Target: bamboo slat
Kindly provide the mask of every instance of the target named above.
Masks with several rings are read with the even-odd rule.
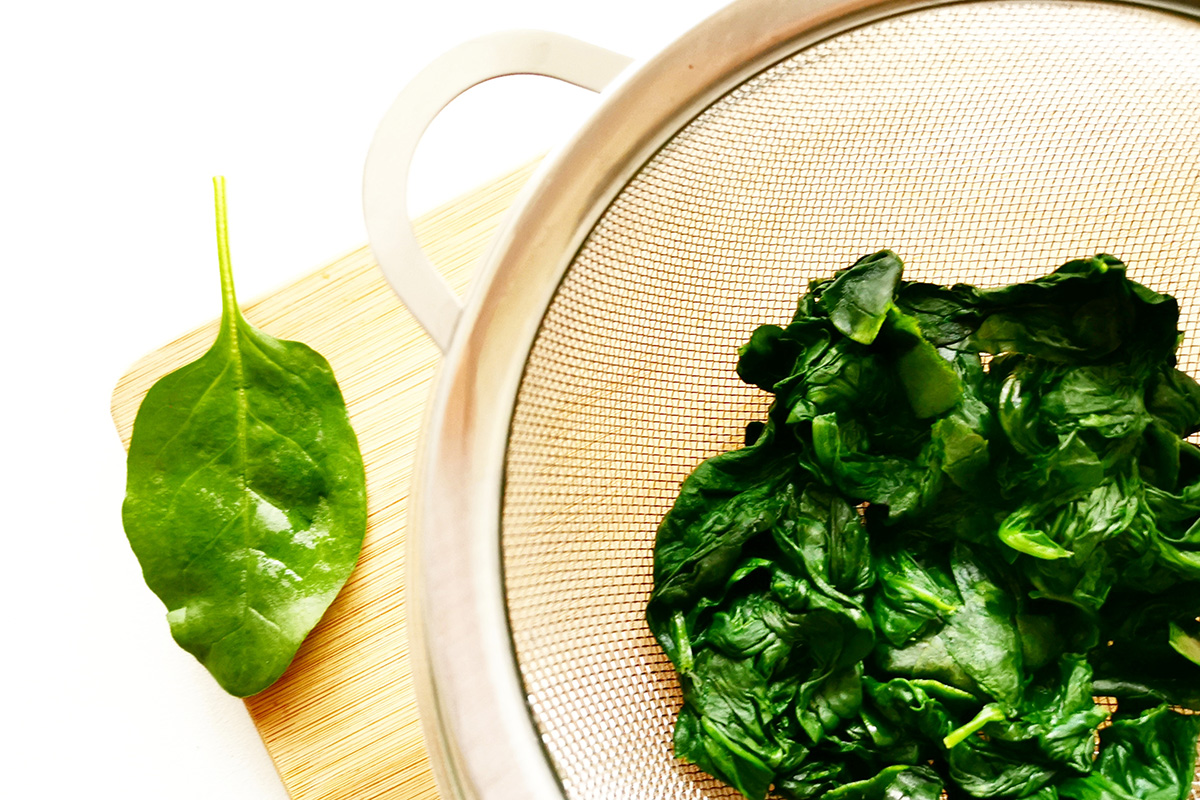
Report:
[[[296,800],[364,800],[381,797],[426,800],[437,798],[416,712],[405,623],[405,531],[407,498],[418,431],[439,354],[384,282],[367,247],[362,247],[243,309],[247,319],[270,335],[307,342],[329,360],[339,381],[365,460],[368,495],[368,524],[361,559],[346,586],[314,630],[279,683],[245,702],[291,797]],[[530,164],[426,216],[416,222],[418,236],[453,287],[461,291],[503,215],[534,168]],[[118,382],[112,398],[112,416],[126,447],[140,400],[156,379],[200,356],[215,339],[215,320],[144,357]]]

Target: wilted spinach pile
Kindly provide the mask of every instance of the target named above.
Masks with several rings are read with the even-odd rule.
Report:
[[[951,797],[1099,800],[1183,800],[1190,793],[1200,721],[1168,706],[1200,707],[1200,449],[1182,439],[1200,428],[1200,385],[1175,368],[1178,310],[1175,300],[1129,281],[1121,262],[1107,255],[1070,262],[1044,278],[996,289],[905,282],[900,259],[884,250],[809,288],[789,326],[760,326],[740,351],[738,375],[776,396],[765,421],[748,425],[746,447],[706,460],[689,477],[658,532],[648,623],[680,675],[684,700],[675,728],[675,753],[755,799],[772,791],[785,798],[936,800],[944,788]],[[1111,716],[1092,696],[1116,696],[1120,709]]]

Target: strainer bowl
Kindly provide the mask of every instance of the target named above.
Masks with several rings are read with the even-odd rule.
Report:
[[[645,626],[655,531],[687,473],[704,458],[739,445],[746,421],[763,417],[769,398],[735,378],[736,348],[758,324],[786,322],[806,284],[885,246],[905,258],[907,279],[992,286],[1036,277],[1073,258],[1106,251],[1126,261],[1132,278],[1180,299],[1184,336],[1179,367],[1196,375],[1200,361],[1200,71],[1200,6],[1189,3],[994,0],[954,3],[742,0],[703,24],[653,59],[616,79],[589,125],[543,166],[495,244],[457,325],[443,337],[448,349],[430,414],[413,514],[415,630],[426,687],[422,707],[443,793],[458,798],[736,798],[738,793],[671,757],[671,729],[681,700],[674,672]],[[376,248],[395,285],[405,270]]]

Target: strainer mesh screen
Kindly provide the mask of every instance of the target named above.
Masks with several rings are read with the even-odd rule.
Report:
[[[1106,251],[1128,262],[1132,277],[1181,299],[1186,336],[1180,366],[1196,375],[1200,350],[1200,23],[1162,12],[1102,3],[1001,2],[965,4],[917,11],[846,33],[801,51],[738,87],[681,130],[625,187],[588,237],[545,316],[520,388],[507,456],[501,547],[513,643],[534,720],[568,797],[663,800],[738,795],[671,756],[671,732],[680,697],[674,673],[647,630],[642,614],[651,586],[653,536],[681,481],[699,461],[740,444],[744,423],[763,416],[769,397],[740,383],[734,373],[737,347],[759,323],[786,322],[805,284],[884,246],[902,255],[909,279],[996,285],[1035,277],[1072,258]]]

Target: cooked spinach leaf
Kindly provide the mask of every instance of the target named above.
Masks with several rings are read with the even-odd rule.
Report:
[[[1200,731],[1200,716],[1185,716],[1174,712],[1165,706],[1159,706],[1136,717],[1117,717],[1111,726],[1100,732],[1100,754],[1094,768],[1088,776],[1065,781],[1059,788],[1060,797],[1075,800],[1186,800],[1191,793],[1196,761],[1196,744]]]
[[[338,385],[326,360],[304,344],[276,339],[257,330],[244,319],[236,302],[227,244],[223,179],[215,179],[223,315],[216,341],[202,357],[155,382],[138,410],[128,456],[123,525],[147,583],[164,604],[175,642],[199,659],[225,690],[240,697],[256,694],[277,680],[343,585],[357,561],[366,523],[363,463]]]
[[[862,344],[871,344],[879,332],[891,307],[896,284],[902,274],[902,262],[892,252],[884,251],[860,259],[851,269],[842,272],[824,287],[818,302],[827,312],[834,327],[845,336]]]
[[[1175,367],[1179,310],[1174,300],[1128,280],[1122,263],[1107,254],[1069,262],[1042,279],[991,289],[906,282],[899,257],[883,250],[808,288],[787,325],[761,325],[739,351],[738,376],[775,396],[765,420],[748,425],[747,446],[698,464],[658,530],[648,623],[680,675],[684,700],[675,731],[675,753],[754,798],[936,798],[945,789],[953,797],[1107,800],[1184,798],[1189,788],[1200,723],[1157,707],[1166,702],[1200,709],[1200,449],[1181,438],[1200,430],[1200,385]],[[1098,693],[1118,698],[1122,712],[1094,745],[1109,711],[1093,702]]]

